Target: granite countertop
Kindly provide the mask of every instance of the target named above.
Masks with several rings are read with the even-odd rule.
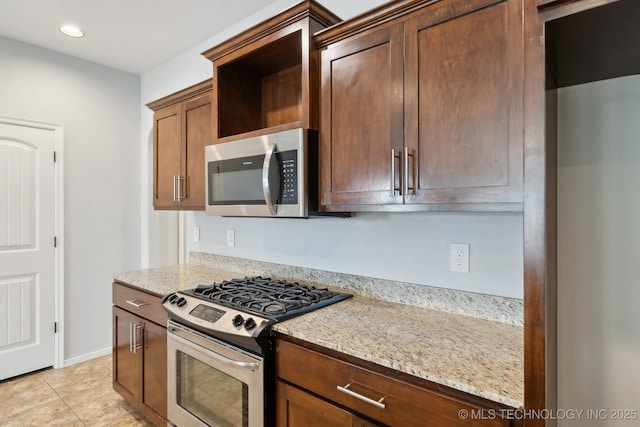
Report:
[[[122,282],[127,283],[159,295],[166,295],[181,290],[193,288],[200,284],[207,284],[244,276],[241,273],[194,264],[184,264],[157,268],[131,271],[114,274],[114,279]]]
[[[523,326],[515,325],[437,310],[385,301],[355,294],[352,298],[277,324],[273,328],[276,332],[297,338],[371,362],[516,408],[522,406],[524,401]],[[189,264],[114,274],[115,279],[161,295],[207,283],[243,277],[243,273],[200,265]]]
[[[273,330],[288,335],[368,361],[516,408],[524,405],[523,329],[519,326],[379,300],[356,295],[353,298],[274,325]]]

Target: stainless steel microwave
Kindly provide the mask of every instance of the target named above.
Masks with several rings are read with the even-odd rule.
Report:
[[[307,217],[310,213],[317,210],[317,132],[305,129],[295,129],[276,133],[218,144],[210,145],[205,148],[207,214],[225,216],[275,217]]]

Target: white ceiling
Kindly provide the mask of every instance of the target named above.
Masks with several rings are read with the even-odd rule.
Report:
[[[42,0],[0,0],[0,35],[138,75],[142,74],[206,40],[264,8],[276,3],[284,3],[283,9],[295,4],[296,0]],[[389,0],[317,0],[344,20],[367,11]],[[64,24],[76,24],[87,34],[79,40],[62,35],[57,29]]]
[[[0,35],[56,51],[135,74],[141,74],[216,34],[222,30],[278,0],[0,0]],[[87,35],[81,39],[75,39],[62,35],[58,30],[59,26],[68,23],[77,24]]]

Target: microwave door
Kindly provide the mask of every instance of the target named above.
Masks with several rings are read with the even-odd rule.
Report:
[[[269,147],[264,159],[262,173],[262,186],[267,209],[272,216],[276,216],[278,207],[279,194],[281,186],[281,179],[280,172],[279,157],[276,144],[274,144]]]

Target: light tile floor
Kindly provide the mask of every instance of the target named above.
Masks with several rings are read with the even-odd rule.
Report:
[[[141,415],[112,389],[112,361],[109,355],[59,369],[49,369],[0,382],[0,427],[53,426],[75,427],[130,426],[153,426]]]

